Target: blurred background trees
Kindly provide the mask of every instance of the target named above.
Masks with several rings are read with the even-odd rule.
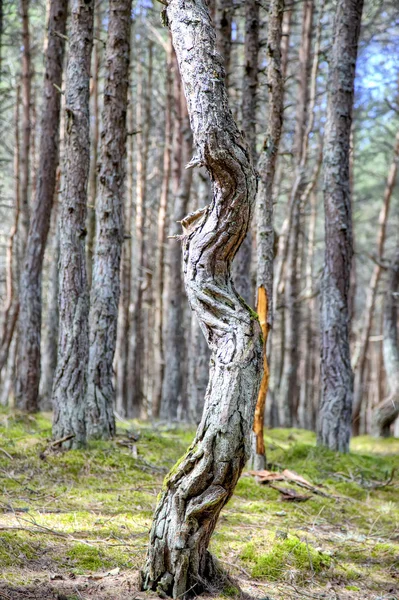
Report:
[[[104,337],[105,351],[91,366],[90,386],[104,367],[116,392],[110,394],[117,416],[197,422],[201,415],[208,375],[209,349],[185,296],[181,267],[180,222],[186,215],[209,204],[212,190],[202,164],[197,164],[178,67],[168,31],[159,18],[161,6],[150,0],[137,0],[132,6],[130,34],[131,56],[123,81],[128,82],[125,149],[116,154],[106,149],[107,131],[123,126],[111,124],[109,104],[116,96],[109,88],[110,60],[106,47],[114,6],[124,2],[96,0],[93,5],[93,49],[90,53],[90,74],[85,81],[90,105],[87,176],[88,185],[82,183],[82,223],[72,225],[71,235],[78,235],[85,261],[87,305],[78,330],[66,327],[74,335],[85,335],[84,328]],[[338,34],[334,26],[336,3],[322,0],[285,1],[279,37],[272,9],[282,10],[282,3],[209,0],[219,50],[224,57],[231,110],[247,140],[261,180],[257,203],[266,201],[273,214],[274,240],[267,222],[269,247],[263,255],[259,235],[265,227],[264,211],[255,213],[233,270],[238,293],[262,315],[256,290],[265,283],[265,261],[274,262],[274,288],[268,288],[269,302],[267,355],[270,367],[264,425],[316,429],[322,392],[320,369],[321,295],[324,284],[325,248],[323,186],[326,176],[328,97],[331,90],[332,49]],[[55,368],[59,325],[62,344],[64,311],[77,304],[60,280],[72,265],[66,257],[66,219],[72,218],[68,180],[68,146],[74,116],[67,85],[78,86],[67,74],[67,60],[62,58],[62,47],[70,57],[74,36],[70,5],[66,33],[53,11],[62,1],[28,0],[2,0],[0,24],[0,402],[27,410],[50,409]],[[398,141],[399,20],[395,1],[379,3],[366,0],[362,14],[349,145],[349,192],[354,250],[350,272],[340,272],[348,292],[348,348],[354,377],[353,432],[386,434],[395,432],[396,407],[386,419],[384,406],[397,407],[398,368],[397,353],[397,251],[399,208],[397,181]],[[120,187],[121,229],[110,233],[121,247],[113,278],[98,280],[99,257],[105,251],[102,219],[115,216],[116,204],[103,208],[107,160],[117,175],[120,168],[127,173]],[[71,379],[73,391],[85,405],[89,337],[83,355],[81,388]],[[93,303],[101,292],[112,311],[112,325],[98,317]],[[50,52],[55,51],[63,64],[63,77],[49,73]],[[270,166],[262,166],[262,156],[276,150],[275,172],[270,182]],[[60,166],[56,175],[57,102],[60,106]],[[272,66],[283,82],[283,90],[276,97]],[[271,124],[271,115],[282,122],[281,137]],[[45,159],[46,146],[51,140],[53,164]],[[66,347],[60,346],[58,362],[65,359]],[[74,290],[84,282],[67,278]],[[65,403],[65,386],[61,385],[60,402]],[[43,210],[41,226],[38,222],[38,206]],[[90,287],[92,300],[90,321],[88,296]],[[110,349],[116,327],[115,353]],[[52,179],[42,195],[45,177]],[[272,50],[278,40],[280,57]],[[120,276],[120,295],[115,290]],[[60,241],[61,261],[57,270]]]

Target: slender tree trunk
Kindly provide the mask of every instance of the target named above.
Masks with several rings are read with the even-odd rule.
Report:
[[[58,439],[70,434],[76,436],[63,445],[67,447],[77,447],[85,443],[86,437],[85,414],[85,400],[87,384],[87,371],[89,348],[88,325],[89,305],[85,248],[87,205],[87,188],[90,158],[89,84],[91,55],[93,40],[93,8],[94,0],[74,0],[72,8],[68,52],[68,63],[66,77],[65,160],[63,170],[64,176],[63,197],[61,205],[60,224],[59,305],[59,334],[57,368],[55,375],[52,396],[54,411],[53,436]]]
[[[257,196],[257,310],[262,328],[264,347],[264,371],[256,406],[254,424],[254,437],[253,466],[256,470],[265,468],[266,460],[264,441],[264,420],[266,400],[269,383],[269,368],[266,352],[268,335],[273,319],[273,274],[274,252],[273,207],[273,190],[278,152],[282,129],[284,102],[284,82],[281,67],[281,47],[284,0],[272,0],[269,7],[267,53],[267,81],[269,92],[268,117],[268,128],[258,166],[261,180]]]
[[[183,380],[183,368],[185,347],[184,340],[184,325],[182,317],[185,303],[183,283],[183,275],[181,271],[181,249],[175,238],[169,241],[167,253],[167,263],[166,292],[165,296],[167,300],[165,326],[165,356],[168,357],[165,366],[162,390],[162,398],[161,413],[163,418],[173,421],[177,420],[179,406],[182,400]],[[183,114],[181,119],[182,139],[180,182],[179,188],[176,193],[171,224],[171,235],[178,239],[179,223],[187,212],[192,178],[192,168],[186,169],[182,166],[190,162],[192,151],[192,136],[189,123],[186,104],[183,97],[180,98],[180,106]],[[177,70],[176,77],[180,77]]]
[[[51,259],[48,284],[46,320],[42,357],[42,365],[40,387],[40,410],[52,410],[51,399],[53,383],[57,362],[57,350],[59,326],[58,292],[59,290],[58,271],[58,267],[60,251],[60,235],[58,221],[59,210],[58,191],[57,189],[52,212],[52,235],[50,255]]]
[[[233,5],[232,0],[215,0],[215,11],[214,18],[216,33],[216,44],[217,50],[222,57],[225,71],[225,83],[227,90],[229,87],[230,67],[232,43],[231,37],[232,29]]]
[[[128,132],[127,155],[127,171],[125,195],[125,218],[124,218],[126,233],[122,250],[121,279],[121,286],[118,316],[118,328],[115,354],[116,376],[116,411],[123,416],[127,416],[128,412],[128,361],[130,341],[130,313],[132,290],[132,235],[131,235],[133,215],[133,190],[134,166],[133,153],[134,149],[133,138],[134,121],[133,102],[131,87],[128,92],[129,104],[127,112]]]
[[[372,415],[372,431],[375,436],[382,436],[387,437],[390,433],[390,428],[399,415],[399,354],[398,331],[399,279],[399,245],[398,243],[389,270],[389,275],[388,288],[385,296],[383,330],[384,337],[383,344],[383,351],[384,363],[387,379],[389,392],[388,397],[376,406]]]
[[[355,380],[355,384],[353,414],[353,431],[355,435],[359,433],[359,422],[362,400],[364,392],[363,388],[365,379],[364,374],[370,336],[375,303],[382,270],[380,264],[376,264],[373,270],[367,291],[366,304],[365,310],[362,314],[362,326],[359,346],[354,360]],[[379,219],[379,228],[377,242],[377,259],[380,263],[383,259],[386,234],[386,229],[390,206],[391,197],[395,187],[397,175],[399,156],[399,131],[395,138],[394,154],[392,162],[389,170],[384,193],[383,202],[380,212]]]
[[[21,207],[20,170],[20,125],[19,121],[21,92],[18,84],[16,91],[14,119],[15,132],[14,135],[14,158],[13,162],[15,193],[15,202],[14,221],[8,239],[6,254],[6,295],[3,314],[0,348],[0,374],[7,361],[10,347],[19,313],[19,305],[18,294],[15,289],[15,278],[14,259],[18,261],[18,253],[15,252],[20,217]]]
[[[149,136],[151,124],[151,98],[150,91],[152,87],[153,63],[152,65],[153,51],[152,44],[150,42],[148,60],[148,75],[146,85],[143,85],[143,75],[141,65],[139,62],[137,97],[137,127],[141,129],[137,143],[136,222],[136,255],[135,260],[137,267],[137,278],[136,297],[134,307],[132,334],[131,366],[129,366],[129,398],[128,402],[129,416],[135,417],[139,416],[143,408],[144,390],[144,368],[145,341],[144,320],[143,299],[147,276],[145,246],[146,239],[145,232],[147,217],[147,175],[149,144]]]
[[[321,369],[322,391],[319,415],[318,443],[337,451],[347,452],[349,447],[352,413],[353,391],[353,376],[350,360],[349,331],[349,297],[350,271],[353,251],[352,244],[352,225],[349,178],[349,156],[354,90],[354,82],[358,43],[363,5],[363,0],[338,0],[335,17],[328,81],[328,101],[324,153],[325,256],[322,280],[321,311]]]
[[[310,196],[310,214],[308,231],[307,236],[307,252],[305,270],[305,291],[309,296],[305,310],[305,332],[302,352],[304,367],[303,372],[304,376],[304,380],[301,387],[298,410],[298,423],[299,427],[310,430],[313,430],[314,421],[313,416],[314,397],[313,380],[315,370],[314,363],[316,358],[314,322],[316,315],[315,305],[314,266],[315,242],[317,210],[317,194],[313,191]]]
[[[215,575],[215,564],[207,548],[221,510],[231,496],[250,452],[250,434],[262,370],[262,342],[259,322],[234,290],[230,273],[231,263],[246,233],[256,193],[256,178],[247,149],[229,110],[221,62],[215,48],[215,37],[206,5],[203,0],[187,0],[183,5],[177,0],[168,2],[167,15],[179,64],[197,151],[198,163],[206,166],[213,182],[214,196],[211,205],[183,219],[183,265],[185,285],[190,304],[197,316],[212,352],[210,379],[202,421],[190,449],[166,479],[154,517],[143,580],[144,589],[156,589],[177,599],[187,597],[189,591],[196,594],[206,587]]]
[[[259,0],[248,0],[245,4],[245,29],[244,52],[244,72],[242,84],[242,127],[251,150],[252,160],[255,165],[257,156],[256,145],[256,116],[258,73],[259,31]],[[249,305],[253,305],[253,290],[251,273],[252,259],[252,248],[253,232],[251,228],[247,233],[234,264],[233,277],[237,291]]]
[[[20,285],[19,346],[17,373],[17,405],[23,411],[34,412],[38,410],[38,404],[41,363],[40,351],[42,310],[42,274],[43,260],[50,224],[51,213],[55,193],[57,169],[59,157],[59,134],[61,95],[59,91],[62,84],[62,79],[64,52],[67,15],[67,0],[55,0],[51,2],[48,26],[48,39],[44,80],[44,99],[42,111],[39,168],[38,173],[37,192],[31,213],[31,218]]]
[[[93,43],[93,47],[92,60],[93,58],[91,85],[92,113],[91,118],[92,124],[91,155],[88,189],[87,246],[87,274],[89,289],[91,286],[96,227],[96,208],[97,186],[98,160],[98,155],[100,132],[100,112],[99,99],[100,95],[99,90],[100,68],[102,56],[102,50],[103,44],[100,38],[101,34],[102,0],[98,0],[95,4],[95,14],[94,18],[95,26],[95,39]]]
[[[29,205],[30,162],[31,128],[31,83],[32,77],[31,54],[30,31],[30,20],[29,16],[30,0],[20,0],[20,8],[22,23],[22,42],[23,46],[22,57],[22,84],[21,88],[22,110],[22,121],[21,123],[22,135],[20,155],[21,171],[21,244],[22,259],[25,252],[25,247],[28,235],[30,214]]]
[[[159,417],[161,404],[164,369],[163,315],[164,311],[163,301],[164,289],[164,263],[166,227],[166,220],[171,173],[172,127],[172,104],[173,100],[172,89],[173,48],[171,38],[168,39],[167,59],[166,101],[165,114],[165,142],[163,160],[163,172],[161,193],[158,216],[157,249],[155,271],[154,301],[155,309],[154,342],[154,393],[152,411],[153,417]]]
[[[307,136],[306,126],[309,115],[308,107],[309,95],[309,83],[312,29],[314,6],[313,0],[305,0],[303,7],[302,32],[299,54],[299,78],[297,107],[295,124],[294,153],[296,164],[293,189],[291,194],[292,214],[291,225],[288,232],[287,243],[286,277],[284,291],[285,321],[284,354],[282,377],[279,392],[279,417],[280,425],[284,427],[292,426],[298,402],[298,394],[299,390],[298,381],[300,308],[297,302],[299,278],[298,274],[299,238],[301,219],[301,211],[300,200],[303,190],[304,178],[307,156]]]
[[[116,341],[118,310],[120,290],[120,264],[124,234],[123,225],[123,201],[125,177],[126,121],[128,95],[131,17],[132,0],[110,0],[110,8],[106,54],[107,72],[104,91],[103,128],[101,139],[99,186],[99,193],[96,205],[96,240],[91,291],[89,324],[90,330],[90,343],[86,408],[86,428],[88,438],[112,438],[116,430],[113,412],[115,397],[113,382],[113,363]]]

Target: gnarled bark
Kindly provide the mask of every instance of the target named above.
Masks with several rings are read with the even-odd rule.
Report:
[[[384,363],[387,379],[389,392],[388,397],[376,406],[373,412],[372,419],[372,431],[375,436],[389,436],[391,426],[399,414],[399,359],[398,326],[399,284],[399,244],[397,247],[389,269],[389,279],[384,306],[383,333],[384,331],[383,348]]]
[[[21,279],[20,295],[19,336],[17,374],[17,403],[19,408],[25,411],[33,412],[38,410],[38,403],[41,362],[40,346],[41,340],[42,300],[42,270],[44,253],[47,241],[56,183],[56,176],[59,157],[59,134],[61,95],[59,91],[61,87],[63,66],[67,12],[67,0],[56,0],[51,2],[48,25],[48,39],[43,93],[44,99],[41,124],[40,153],[36,197],[31,213],[31,218]]]
[[[231,263],[246,233],[256,193],[256,180],[249,153],[230,112],[223,77],[222,59],[215,49],[215,37],[205,0],[169,0],[167,15],[177,56],[197,151],[194,163],[205,165],[213,183],[214,198],[210,205],[183,219],[183,260],[184,280],[189,301],[198,318],[212,352],[210,376],[203,416],[194,441],[187,453],[167,477],[154,517],[143,581],[144,588],[161,590],[174,598],[183,598],[204,588],[215,573],[215,564],[207,549],[220,512],[231,496],[250,451],[250,434],[262,368],[262,342],[259,322],[234,290],[230,273]]]
[[[349,172],[349,158],[354,90],[354,82],[358,43],[363,5],[363,0],[339,0],[337,4],[328,79],[328,102],[324,152],[325,257],[322,281],[321,314],[321,366],[322,394],[319,413],[318,442],[332,449],[345,452],[349,451],[353,394],[353,376],[350,359],[349,334],[349,295],[350,273],[353,251]]]
[[[90,62],[93,39],[93,10],[94,0],[74,0],[71,13],[71,26],[69,38],[68,61],[66,80],[65,157],[63,170],[64,176],[63,197],[61,205],[60,224],[59,303],[59,334],[57,368],[54,380],[52,397],[54,410],[53,436],[58,439],[73,433],[75,438],[64,444],[69,447],[82,445],[86,441],[85,412],[84,408],[87,383],[87,370],[89,346],[88,331],[89,302],[86,269],[85,245],[87,205],[87,188],[90,157],[89,88]]]
[[[125,170],[124,163],[126,148],[126,121],[129,73],[131,10],[132,0],[110,0],[110,11],[106,52],[107,74],[104,91],[103,128],[101,143],[101,164],[99,176],[99,194],[96,204],[96,240],[92,276],[89,323],[90,331],[90,342],[86,407],[86,428],[88,437],[108,438],[115,434],[115,423],[113,413],[115,394],[113,383],[113,361],[116,342],[118,307],[120,291],[120,266],[123,238],[123,201]]]

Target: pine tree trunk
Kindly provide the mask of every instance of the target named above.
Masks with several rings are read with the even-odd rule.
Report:
[[[123,203],[125,172],[126,134],[126,121],[128,94],[131,14],[132,0],[110,0],[110,7],[106,53],[107,72],[104,90],[103,129],[101,139],[99,183],[99,192],[96,204],[96,241],[93,265],[89,320],[90,342],[86,407],[86,426],[88,438],[112,438],[116,430],[113,412],[115,397],[113,382],[113,362],[116,342],[118,310],[120,290],[120,264],[124,234],[123,225]]]
[[[258,166],[261,180],[257,196],[257,310],[262,328],[264,343],[264,371],[256,406],[254,424],[254,439],[253,466],[256,470],[265,468],[266,459],[264,441],[264,420],[266,400],[269,383],[269,367],[266,354],[266,345],[273,318],[273,274],[274,252],[273,207],[273,187],[282,128],[284,101],[284,83],[281,67],[281,44],[284,7],[284,0],[272,0],[269,8],[267,54],[267,80],[269,92],[268,117],[268,128]]]
[[[375,303],[382,269],[380,265],[376,263],[369,284],[367,293],[365,310],[362,315],[362,322],[361,337],[359,344],[358,354],[354,359],[355,384],[353,413],[352,417],[353,423],[353,430],[355,435],[359,433],[359,423],[362,400],[364,392],[364,383],[365,379],[364,374]],[[386,229],[390,206],[391,197],[395,187],[397,175],[399,156],[399,131],[396,136],[393,159],[389,170],[384,193],[383,204],[380,211],[379,220],[379,227],[377,243],[377,260],[382,261],[383,259],[386,234]]]
[[[259,30],[259,0],[248,0],[245,4],[245,29],[244,52],[244,72],[242,84],[242,127],[251,151],[253,163],[256,164],[257,153],[256,148],[256,118],[258,74]],[[252,244],[254,233],[252,228],[247,234],[241,246],[234,264],[233,277],[236,288],[238,292],[251,307],[253,304],[253,287],[251,274],[252,266]]]
[[[127,151],[127,170],[125,194],[125,214],[124,218],[126,233],[122,251],[121,266],[120,297],[118,315],[117,337],[115,353],[116,381],[116,409],[119,414],[126,417],[128,413],[128,361],[130,342],[130,313],[132,289],[132,235],[131,235],[133,215],[134,188],[133,179],[134,166],[133,153],[134,149],[133,138],[134,121],[133,102],[130,81],[130,88],[128,92],[129,103],[127,113],[128,132]],[[133,33],[133,27],[131,27],[131,40]]]
[[[184,346],[184,325],[182,317],[185,303],[182,272],[181,271],[181,249],[176,239],[169,239],[167,254],[167,275],[165,283],[166,310],[165,321],[165,355],[167,359],[165,366],[162,390],[162,396],[161,413],[163,418],[172,421],[176,421],[178,416],[178,409],[182,399],[183,382]],[[181,110],[187,113],[182,115],[180,126],[182,135],[180,181],[179,188],[176,193],[171,222],[171,236],[178,236],[180,222],[187,212],[192,178],[192,168],[185,169],[184,165],[190,162],[192,151],[192,138],[188,118],[186,105],[183,96],[180,100]],[[175,77],[179,77],[178,71]]]
[[[298,94],[295,125],[294,150],[296,165],[293,188],[291,192],[292,217],[288,233],[287,242],[286,276],[284,291],[285,321],[284,352],[284,358],[282,375],[279,392],[279,417],[280,425],[284,427],[292,427],[295,418],[299,392],[298,379],[300,306],[297,302],[299,278],[298,266],[299,254],[299,236],[301,220],[301,208],[300,201],[303,190],[305,170],[307,155],[307,136],[306,127],[308,115],[310,59],[314,5],[313,0],[306,0],[303,5],[303,9],[301,43],[299,51],[299,71]]]
[[[383,342],[383,351],[384,363],[387,379],[389,392],[388,397],[376,406],[372,415],[372,431],[375,436],[389,436],[391,426],[397,418],[399,414],[399,354],[398,331],[399,281],[399,244],[396,248],[389,270],[389,275],[388,288],[385,296],[383,330],[384,337]]]
[[[30,167],[31,124],[31,81],[32,77],[31,54],[30,31],[30,20],[29,16],[30,0],[20,0],[20,8],[22,23],[22,40],[23,44],[22,59],[22,83],[21,87],[22,113],[21,127],[22,133],[20,156],[21,168],[21,235],[20,242],[21,252],[21,257],[23,258],[28,235],[30,214],[29,199]]]
[[[66,31],[67,11],[67,0],[55,0],[51,2],[48,26],[48,39],[44,80],[44,99],[42,111],[39,167],[38,171],[37,192],[31,214],[31,218],[20,285],[19,348],[17,371],[17,404],[20,409],[29,412],[38,411],[39,386],[41,367],[40,345],[41,341],[42,297],[42,274],[43,260],[50,224],[51,212],[55,193],[57,169],[59,157],[59,137],[61,93],[63,65],[65,41],[63,37]]]
[[[59,326],[58,291],[59,291],[58,268],[60,249],[59,225],[58,224],[59,204],[58,199],[56,197],[52,211],[52,238],[50,246],[50,258],[51,262],[48,280],[47,305],[45,331],[43,343],[41,376],[40,387],[40,410],[51,410],[51,400],[53,383],[57,360],[57,350]]]
[[[88,204],[87,227],[87,276],[89,289],[91,286],[96,227],[96,206],[98,170],[98,156],[100,132],[100,105],[99,101],[100,95],[99,89],[100,69],[102,58],[102,48],[103,44],[101,38],[102,0],[99,0],[95,5],[94,25],[95,29],[94,39],[93,43],[91,81],[91,88],[90,92],[92,104],[91,123],[92,121],[91,150],[91,154],[88,189]]]
[[[353,376],[350,360],[349,333],[349,297],[350,271],[353,251],[352,238],[352,225],[349,178],[349,158],[354,90],[354,82],[358,43],[363,5],[363,0],[338,0],[334,24],[333,41],[329,66],[327,119],[324,146],[324,160],[325,252],[321,301],[321,370],[322,392],[319,415],[318,442],[334,450],[345,452],[349,451],[353,395]]]
[[[233,4],[231,0],[215,0],[214,18],[216,34],[216,45],[218,51],[222,57],[225,71],[225,80],[226,90],[229,86],[230,66],[231,56],[232,42],[231,38],[232,28]]]
[[[154,340],[154,390],[152,410],[153,417],[158,418],[160,413],[165,360],[164,359],[163,318],[164,308],[163,304],[164,288],[164,264],[166,240],[166,221],[171,173],[172,129],[172,106],[173,102],[172,85],[173,48],[171,38],[168,39],[167,57],[166,103],[165,112],[165,132],[162,185],[158,215],[158,224],[157,247],[155,271],[154,299],[155,309]]]
[[[68,53],[68,62],[66,75],[65,158],[63,167],[64,181],[60,218],[59,308],[59,334],[57,368],[54,379],[52,398],[54,410],[53,436],[58,439],[73,433],[75,437],[64,444],[68,447],[77,447],[85,443],[86,437],[85,414],[85,399],[87,384],[87,371],[89,347],[88,328],[89,301],[87,280],[85,247],[87,207],[87,188],[90,158],[89,82],[91,55],[93,39],[93,10],[94,0],[76,0],[72,6]]]
[[[215,36],[204,0],[186,0],[183,6],[179,0],[170,0],[167,9],[167,15],[177,56],[197,151],[197,162],[205,165],[213,182],[214,196],[211,205],[183,219],[183,267],[186,290],[191,307],[195,311],[212,352],[210,379],[203,416],[194,441],[187,453],[167,477],[154,517],[143,581],[144,589],[156,589],[175,598],[185,598],[189,592],[197,594],[215,577],[215,564],[207,548],[221,510],[231,496],[250,452],[250,434],[262,370],[262,342],[259,322],[235,292],[230,273],[231,263],[246,233],[256,193],[256,179],[250,155],[229,110],[221,60],[215,49]]]
[[[14,196],[15,204],[14,219],[8,239],[6,253],[6,295],[2,318],[2,327],[0,345],[0,374],[7,363],[9,351],[18,317],[19,311],[19,304],[18,293],[15,284],[17,277],[15,265],[18,261],[18,252],[16,252],[16,246],[21,209],[20,176],[20,125],[19,121],[21,96],[19,84],[16,89],[16,94],[14,114],[14,128],[15,126],[14,141],[13,172],[15,184]]]
[[[146,260],[147,256],[145,250],[146,241],[147,207],[148,200],[147,195],[147,175],[149,144],[149,136],[151,124],[151,95],[153,72],[153,65],[152,44],[150,42],[148,60],[148,78],[145,84],[140,61],[138,65],[137,101],[136,108],[137,128],[141,130],[137,140],[137,160],[136,171],[137,175],[136,188],[136,234],[135,257],[137,282],[132,329],[132,344],[129,362],[129,384],[128,413],[129,417],[136,417],[142,415],[144,395],[145,347],[144,313],[143,300],[147,276],[146,269]]]

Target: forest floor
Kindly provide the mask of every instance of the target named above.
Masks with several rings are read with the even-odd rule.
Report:
[[[144,600],[155,596],[137,591],[137,573],[144,560],[152,513],[165,475],[190,444],[195,430],[151,426],[138,422],[120,423],[116,439],[110,442],[93,442],[83,451],[57,452],[50,447],[51,425],[49,415],[25,416],[3,411],[0,415],[0,600]],[[350,455],[344,456],[316,447],[314,433],[297,430],[269,430],[266,436],[269,469],[281,473],[285,468],[303,477],[310,486],[289,481],[275,481],[261,485],[245,471],[240,480],[234,496],[223,512],[212,540],[211,550],[246,592],[264,600],[314,599],[319,600],[399,600],[399,440],[374,440],[368,436],[353,439]],[[235,596],[236,589],[230,586],[219,598]]]

